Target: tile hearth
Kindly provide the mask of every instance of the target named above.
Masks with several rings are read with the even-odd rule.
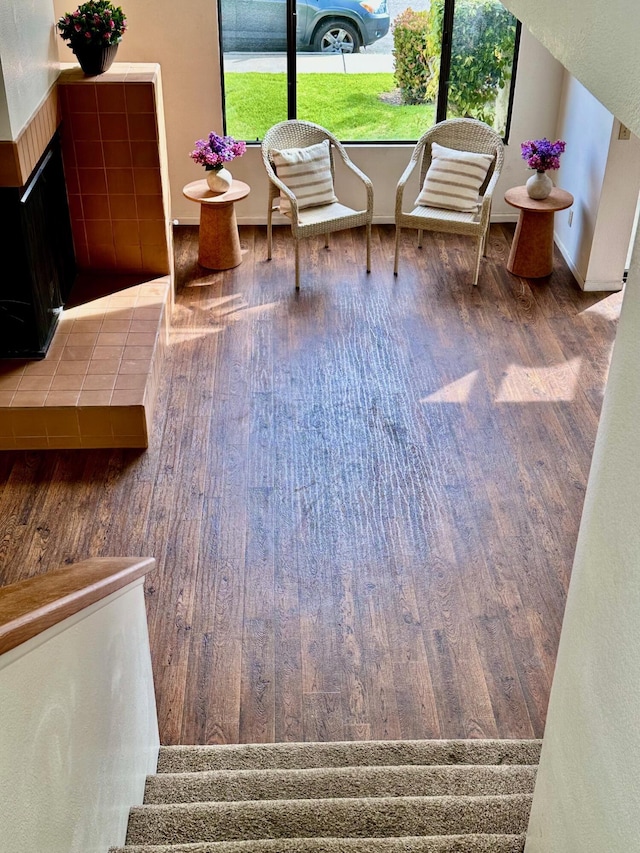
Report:
[[[126,447],[147,447],[162,365],[166,347],[171,299],[171,284],[169,275],[147,281],[119,279],[115,290],[113,279],[96,278],[75,288],[68,307],[63,312],[47,355],[40,361],[0,360],[0,450]]]

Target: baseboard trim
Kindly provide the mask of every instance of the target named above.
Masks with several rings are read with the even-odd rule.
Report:
[[[554,242],[562,255],[573,276],[580,287],[584,292],[585,288],[585,281],[576,267],[567,249],[559,238],[556,231],[554,234]]]
[[[248,217],[237,217],[238,225],[257,226],[267,226],[264,217]],[[495,224],[509,223],[513,223],[517,222],[517,215],[508,214],[502,214],[492,215],[491,222]],[[199,225],[199,216],[191,216],[173,220],[173,225]],[[393,216],[373,216],[373,224],[380,225],[394,225],[394,220]],[[283,216],[282,220],[274,218],[274,225],[284,225],[289,223]]]
[[[501,214],[491,214],[491,223],[494,224],[513,223],[517,223],[518,219],[518,214],[505,213]]]
[[[625,283],[621,281],[618,282],[614,281],[595,281],[591,280],[585,282],[582,288],[584,292],[596,292],[600,291],[611,292],[617,292],[623,289]]]

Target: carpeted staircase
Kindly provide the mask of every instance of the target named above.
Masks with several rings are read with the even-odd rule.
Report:
[[[522,853],[540,747],[540,740],[441,740],[437,741],[401,741],[162,747],[156,776],[148,777],[144,805],[131,809],[126,847],[112,848],[111,853]]]

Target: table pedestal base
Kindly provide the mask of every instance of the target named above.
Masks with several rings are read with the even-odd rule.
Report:
[[[525,210],[520,210],[519,217],[506,269],[514,275],[530,278],[537,278],[549,276],[553,270],[553,253],[554,211],[541,213],[537,211],[533,213]]]
[[[234,203],[231,202],[214,206],[201,205],[198,261],[200,265],[209,269],[220,270],[230,269],[239,265],[242,260],[241,249],[237,225]]]

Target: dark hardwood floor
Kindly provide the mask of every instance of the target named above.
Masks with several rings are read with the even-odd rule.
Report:
[[[302,248],[302,289],[295,294],[291,233],[276,231],[273,262],[265,262],[265,228],[241,228],[245,259],[237,269],[218,274],[197,266],[197,229],[184,227],[175,230],[179,288],[168,360],[149,450],[0,453],[0,582],[6,584],[88,556],[153,555],[158,567],[145,584],[162,743],[454,737],[539,737],[542,733],[570,570],[621,296],[581,293],[558,255],[552,278],[530,282],[513,277],[504,268],[513,229],[495,225],[477,289],[469,285],[473,250],[460,239],[426,235],[422,252],[406,232],[398,278],[392,275],[394,228],[380,225],[373,232],[373,273],[366,276],[362,232],[335,234],[330,252],[312,240]]]

